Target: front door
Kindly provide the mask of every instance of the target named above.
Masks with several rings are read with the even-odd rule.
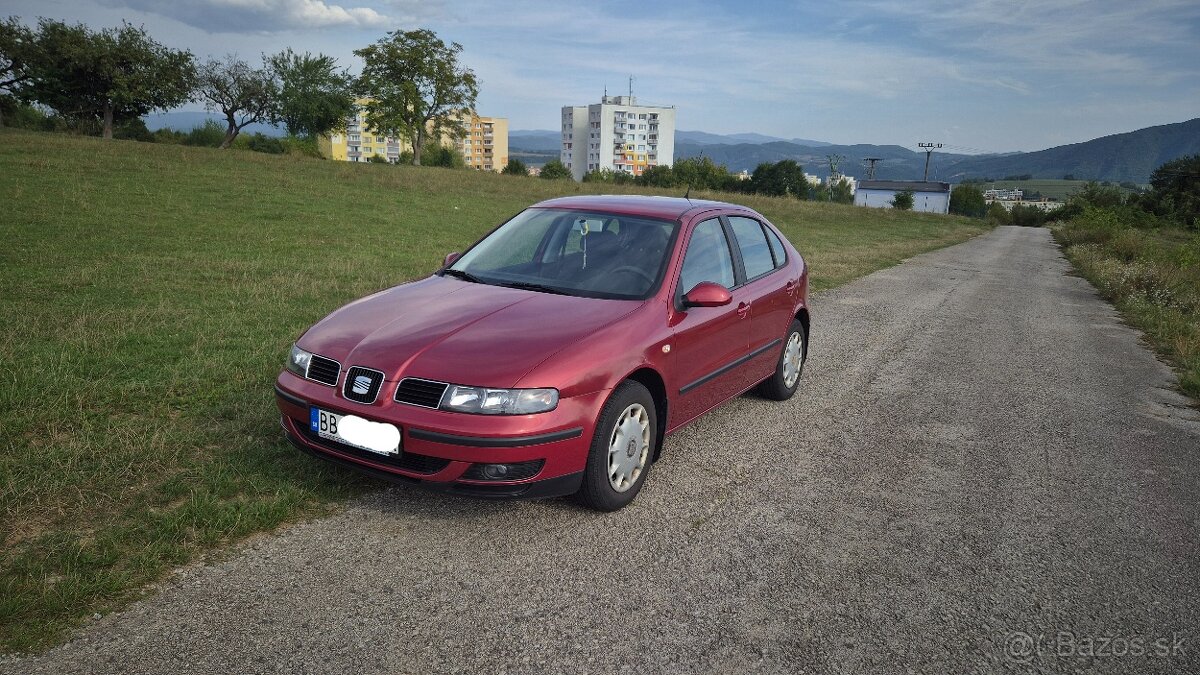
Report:
[[[668,427],[673,429],[691,420],[745,389],[744,377],[737,366],[743,362],[748,351],[750,334],[750,305],[742,288],[738,288],[730,243],[718,217],[700,222],[692,231],[686,250],[676,290],[676,302],[672,312],[674,369],[674,381],[668,384],[676,389],[678,403],[671,409]],[[682,307],[681,297],[703,280],[716,283],[732,290],[733,302],[721,307]]]

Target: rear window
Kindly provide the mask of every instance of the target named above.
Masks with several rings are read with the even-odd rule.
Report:
[[[769,272],[776,268],[771,248],[759,222],[752,219],[734,216],[729,218],[729,222],[734,233],[741,251],[747,279],[753,279]]]

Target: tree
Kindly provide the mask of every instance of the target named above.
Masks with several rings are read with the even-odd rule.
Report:
[[[224,61],[210,60],[200,69],[197,88],[198,98],[210,108],[217,110],[224,115],[227,127],[220,148],[227,149],[245,126],[267,120],[277,102],[278,90],[272,74],[266,69],[253,69],[246,63],[229,54]]]
[[[172,108],[185,102],[191,94],[195,80],[194,58],[190,52],[170,49],[152,40],[144,29],[125,23],[119,29],[108,29],[95,33],[81,24],[72,26],[56,21],[42,19],[39,24],[42,57],[25,95],[70,118],[86,120],[102,119],[104,139],[112,139],[114,123],[142,116],[154,110]]]
[[[0,95],[6,92],[8,96],[19,100],[21,89],[34,75],[38,63],[40,42],[37,35],[14,16],[0,22]],[[0,126],[3,125],[3,109],[6,101],[0,99]]]
[[[983,217],[987,211],[987,204],[982,190],[972,184],[961,184],[954,187],[951,193],[949,207],[950,213],[972,217]]]
[[[843,204],[852,204],[854,201],[854,196],[851,181],[843,177],[834,182],[830,191],[831,201]]]
[[[555,159],[548,162],[543,166],[539,175],[544,179],[568,179],[572,177],[570,170],[559,160]]]
[[[735,179],[725,165],[716,164],[710,157],[692,157],[677,160],[672,167],[675,185],[689,187],[697,190],[702,189],[721,190],[728,189]]]
[[[896,193],[891,203],[894,208],[900,210],[911,210],[914,205],[914,194],[912,190],[904,190]]]
[[[474,111],[478,88],[474,72],[459,63],[458,57],[463,47],[457,43],[446,44],[431,31],[421,29],[412,31],[393,31],[374,44],[353,52],[364,60],[364,67],[358,82],[358,89],[371,98],[366,105],[366,124],[382,134],[411,139],[415,165],[421,165],[422,150],[429,135],[457,140],[466,136],[465,122]]]
[[[1172,218],[1184,226],[1194,229],[1200,229],[1200,155],[1192,155],[1178,158],[1163,164],[1152,172],[1150,182],[1151,190],[1143,199],[1155,214]]]
[[[780,196],[794,196],[801,199],[807,199],[807,183],[804,177],[802,167],[794,160],[787,159],[774,163],[760,163],[753,172],[751,181],[754,192],[761,194]]]
[[[314,138],[344,128],[346,121],[355,111],[353,79],[347,71],[338,71],[335,57],[320,54],[313,56],[307,52],[300,56],[289,49],[266,58],[267,66],[274,77],[278,90],[276,104],[270,111],[269,120],[276,124],[282,124],[290,135]]]
[[[528,169],[524,162],[516,158],[510,158],[504,168],[502,169],[501,174],[505,175],[528,176]]]

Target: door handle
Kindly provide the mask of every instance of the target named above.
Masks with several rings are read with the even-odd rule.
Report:
[[[797,281],[793,280],[789,280],[785,285],[786,292],[790,294],[794,292],[797,286]]]
[[[749,303],[741,302],[738,306],[736,310],[740,318],[744,318],[750,310],[751,306]]]

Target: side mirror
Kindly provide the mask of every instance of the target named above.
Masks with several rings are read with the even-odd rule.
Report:
[[[457,252],[451,252],[446,255],[444,259],[443,267],[448,267],[453,263],[459,258],[461,254]]]
[[[684,307],[717,307],[731,304],[732,296],[728,290],[721,285],[711,282],[700,282],[683,296]]]

